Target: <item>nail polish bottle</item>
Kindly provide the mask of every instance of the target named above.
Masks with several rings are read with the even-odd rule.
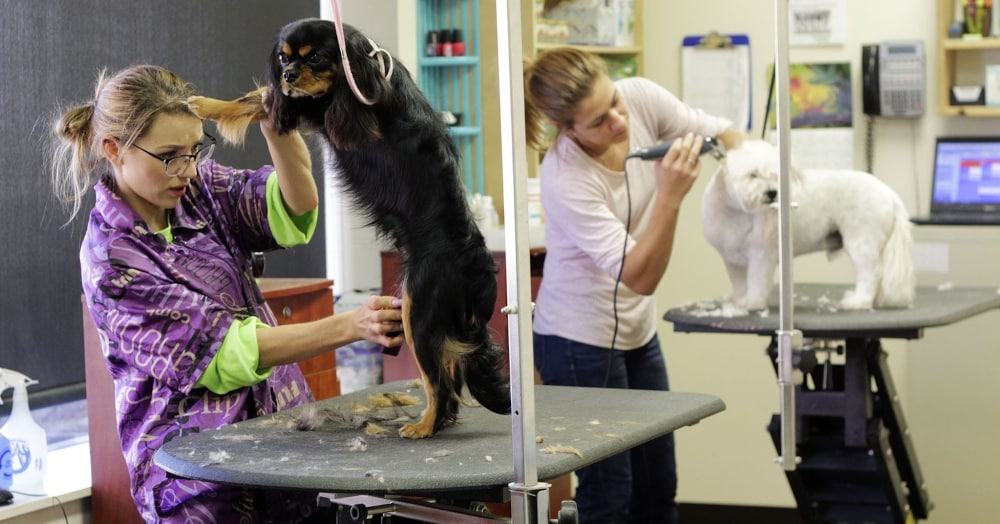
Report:
[[[438,55],[438,49],[439,45],[438,40],[438,35],[437,31],[430,30],[427,34],[427,41],[426,48],[425,52],[426,56],[432,57]]]
[[[439,37],[440,41],[439,50],[439,56],[445,57],[449,57],[453,56],[453,49],[451,39],[451,31],[445,29],[440,31]]]
[[[462,33],[461,29],[454,29],[452,35],[452,54],[455,56],[463,56],[465,53],[465,45],[462,39]]]

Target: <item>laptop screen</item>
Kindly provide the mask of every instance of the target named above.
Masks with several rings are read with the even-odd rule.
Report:
[[[937,140],[933,180],[931,212],[949,212],[958,211],[974,213],[980,212],[993,213],[1000,211],[1000,137],[984,136],[980,137],[941,137]]]

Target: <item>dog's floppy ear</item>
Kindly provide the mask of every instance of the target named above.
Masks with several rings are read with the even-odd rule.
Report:
[[[328,136],[336,137],[338,147],[345,149],[352,149],[382,137],[374,107],[391,99],[392,95],[392,85],[385,75],[389,68],[388,57],[382,56],[385,72],[380,66],[379,54],[369,55],[375,48],[375,44],[359,31],[348,25],[344,25],[345,42],[352,75],[359,91],[367,98],[374,102],[374,106],[369,106],[358,100],[348,84],[346,76],[338,80],[342,82],[332,94],[331,110],[327,114],[325,125]],[[341,74],[346,74],[341,64]]]
[[[204,119],[214,120],[221,137],[228,143],[235,145],[243,145],[247,128],[250,124],[267,117],[262,105],[262,93],[267,88],[259,88],[233,101],[226,101],[200,96],[189,97],[187,101],[189,108],[198,116]]]
[[[280,38],[273,48],[267,63],[266,73],[269,90],[265,103],[273,127],[280,133],[284,134],[298,127],[299,114],[291,98],[285,95],[282,90],[281,79],[282,69],[278,61],[281,43]]]

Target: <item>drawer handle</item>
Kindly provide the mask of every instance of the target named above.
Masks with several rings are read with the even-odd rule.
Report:
[[[291,310],[290,306],[285,306],[282,310],[282,314],[284,318],[289,319],[287,318],[291,318],[292,314],[292,310]]]

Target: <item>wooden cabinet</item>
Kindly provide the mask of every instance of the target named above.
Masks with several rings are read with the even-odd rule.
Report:
[[[84,336],[86,387],[92,480],[91,499],[92,521],[96,523],[143,524],[130,494],[128,471],[124,460],[118,435],[115,410],[114,385],[103,358],[99,336],[84,301],[82,305]],[[264,278],[259,281],[262,291],[280,324],[303,322],[331,315],[333,311],[332,281],[324,279]],[[300,366],[316,398],[321,399],[339,395],[334,353],[330,353],[302,362]]]
[[[333,280],[310,278],[260,278],[258,283],[279,324],[292,324],[315,320],[332,315],[334,308],[334,298],[332,292]],[[336,373],[335,352],[328,352],[298,364],[316,399],[321,400],[340,395],[340,388]]]
[[[131,496],[129,478],[117,430],[114,385],[105,363],[97,330],[83,298],[82,303],[86,388],[89,442],[91,462],[91,519],[93,523],[111,522],[122,524],[143,524]]]
[[[938,0],[937,20],[938,28],[938,68],[937,83],[938,113],[947,116],[986,117],[1000,117],[1000,107],[991,107],[983,105],[951,105],[950,94],[951,87],[957,85],[972,85],[985,86],[985,66],[1000,64],[1000,38],[995,36],[974,40],[967,40],[960,38],[949,38],[948,30],[954,19],[955,0]]]

